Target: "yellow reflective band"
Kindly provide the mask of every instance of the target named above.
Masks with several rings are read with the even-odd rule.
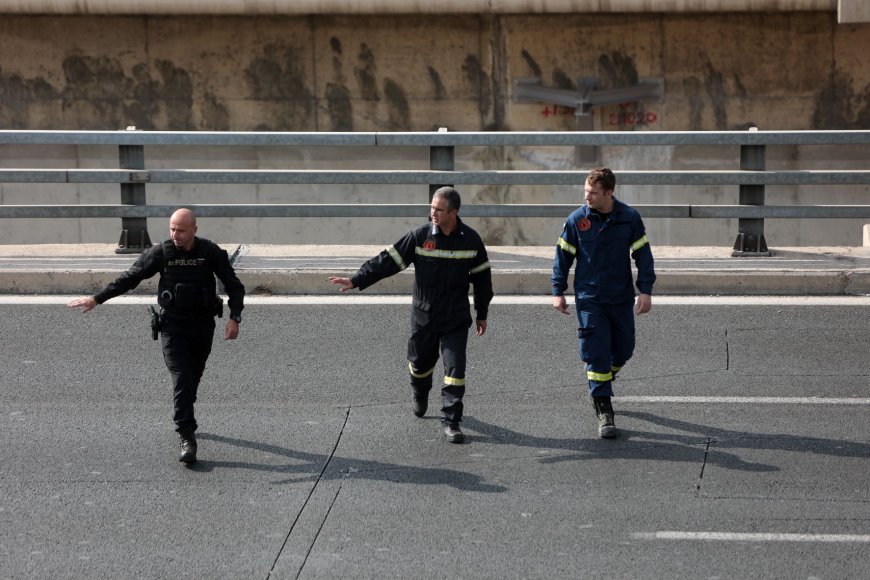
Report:
[[[612,364],[611,371],[613,373],[620,371],[622,367],[614,366]]]
[[[559,237],[557,241],[557,246],[561,247],[565,251],[573,255],[576,255],[576,248],[570,244],[561,237]]]
[[[448,385],[465,386],[465,378],[457,378],[446,376],[444,378],[444,384]]]
[[[647,235],[645,235],[633,243],[631,247],[631,251],[633,252],[639,249],[645,245],[649,242]]]
[[[470,274],[475,274],[483,271],[490,268],[490,263],[487,261],[474,268],[469,271]]]
[[[391,245],[387,250],[392,258],[396,263],[401,270],[407,269],[407,267],[398,251],[396,249],[394,245]]]
[[[429,376],[433,373],[435,367],[434,366],[430,369],[422,374],[418,374],[415,370],[411,363],[409,363],[408,368],[410,373],[412,377],[417,378],[425,378]]]
[[[429,257],[452,259],[474,259],[477,255],[477,250],[458,251],[440,250],[436,249],[434,250],[430,250],[417,246],[415,249],[416,254]]]
[[[587,378],[590,380],[602,382],[611,381],[612,379],[612,372],[604,373],[598,373],[590,371],[587,371]]]

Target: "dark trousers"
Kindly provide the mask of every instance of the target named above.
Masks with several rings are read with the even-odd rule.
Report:
[[[196,400],[198,387],[211,350],[215,326],[214,318],[190,318],[165,315],[161,332],[161,341],[165,363],[170,373],[173,385],[174,407],[173,419],[176,425],[176,431],[183,436],[191,435],[198,429],[194,413],[194,404]]]
[[[603,304],[593,301],[577,299],[576,307],[579,324],[578,335],[580,344],[579,352],[581,360],[586,363],[586,374],[590,395],[594,397],[613,395],[612,384],[613,375],[631,358],[635,345],[635,322],[632,301],[620,304]]]
[[[460,423],[464,409],[462,400],[465,391],[466,349],[470,323],[465,323],[445,329],[434,324],[422,325],[412,321],[412,332],[408,342],[408,355],[411,386],[415,397],[427,397],[432,387],[434,368],[438,360],[440,351],[444,369],[444,379],[441,391],[442,411],[442,421],[449,424]]]

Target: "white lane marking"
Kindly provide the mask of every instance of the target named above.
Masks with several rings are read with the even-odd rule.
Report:
[[[653,296],[653,311],[643,317],[655,317],[655,305],[678,306],[712,305],[717,306],[870,306],[870,296]],[[366,305],[389,304],[411,304],[411,296],[406,294],[400,295],[369,295],[356,292],[352,294],[340,294],[336,291],[335,295],[249,295],[245,297],[245,304],[282,305]],[[0,305],[28,304],[63,304],[83,294],[74,295],[0,295]],[[553,297],[538,295],[504,295],[493,298],[493,305],[533,305],[550,306]],[[106,304],[152,304],[157,299],[152,295],[132,295],[114,298]],[[568,296],[567,301],[570,305],[575,300]]]
[[[648,540],[682,540],[705,541],[731,541],[754,542],[813,542],[836,543],[870,543],[870,535],[844,534],[809,534],[787,533],[746,533],[724,532],[698,532],[676,531],[660,531],[648,533],[632,533],[633,538]]]
[[[615,396],[619,402],[636,403],[706,403],[743,404],[789,404],[812,405],[870,405],[870,398],[835,398],[813,397],[749,397],[727,396]]]

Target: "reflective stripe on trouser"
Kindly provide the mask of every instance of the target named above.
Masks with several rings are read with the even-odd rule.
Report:
[[[457,423],[461,421],[463,410],[463,398],[465,391],[466,348],[469,328],[467,324],[444,331],[421,326],[412,322],[412,333],[408,342],[408,355],[411,386],[416,396],[425,396],[431,388],[434,368],[438,360],[440,351],[444,369],[444,383],[441,390],[442,420],[448,423]]]
[[[635,344],[635,325],[633,307],[633,302],[618,304],[603,304],[586,300],[577,300],[577,313],[579,324],[578,334],[580,359],[586,363],[586,377],[591,397],[612,396],[612,377],[632,356]]]
[[[197,428],[194,409],[198,388],[212,347],[215,325],[214,318],[194,319],[184,319],[166,316],[160,337],[165,363],[170,373],[173,385],[174,409],[173,419],[176,425],[176,431],[184,435],[193,434]]]

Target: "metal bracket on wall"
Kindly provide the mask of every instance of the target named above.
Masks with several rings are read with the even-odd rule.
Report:
[[[530,78],[520,78],[515,80],[513,97],[516,102],[541,102],[575,109],[575,116],[581,116],[590,115],[592,106],[600,106],[648,100],[652,99],[659,100],[663,97],[663,79],[641,79],[638,84],[628,87],[614,89],[594,90],[598,82],[595,78],[581,78],[578,90],[545,87],[541,85],[541,79],[536,77]]]

